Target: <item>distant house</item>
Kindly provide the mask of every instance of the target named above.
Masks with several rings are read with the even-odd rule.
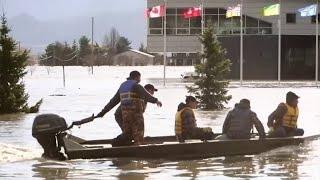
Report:
[[[136,50],[134,50],[132,49],[116,55],[112,58],[113,65],[128,66],[140,66],[153,65],[155,56],[149,54]]]

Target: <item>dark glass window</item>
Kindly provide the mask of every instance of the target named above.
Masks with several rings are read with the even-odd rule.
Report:
[[[162,34],[162,29],[150,29],[149,32],[149,34],[154,35]]]
[[[178,16],[177,17],[177,27],[180,28],[189,28],[189,18],[184,18],[184,16],[182,15]]]
[[[177,10],[177,14],[182,15],[189,10],[187,9],[189,8],[178,8]]]
[[[184,28],[186,29],[177,29],[177,34],[184,35],[189,33],[188,28]]]
[[[226,9],[220,8],[219,9],[219,14],[221,15],[222,14],[226,14]]]
[[[162,28],[162,17],[158,17],[160,18],[149,18],[149,27],[152,28]]]
[[[261,20],[259,20],[259,27],[272,27],[272,24]]]
[[[167,8],[166,10],[166,14],[169,15],[170,14],[171,15],[175,15],[176,13],[176,9],[174,8]]]
[[[169,29],[167,27],[166,32],[166,34],[169,35],[175,35],[176,33],[175,29],[171,29],[173,28]]]
[[[201,34],[201,28],[190,28],[190,34]]]
[[[311,23],[316,23],[316,16],[314,15],[315,16],[311,16]],[[320,24],[320,15],[318,13],[318,21]]]
[[[176,28],[176,18],[175,20],[176,16],[169,15],[171,16],[167,16],[166,19],[166,28]]]
[[[205,18],[205,27],[208,27],[210,25],[217,26],[218,24],[218,15],[206,15]]]
[[[294,13],[287,13],[286,16],[286,22],[289,23],[296,23],[296,14]]]
[[[201,16],[197,17],[191,17],[190,20],[190,27],[200,27],[201,29]]]
[[[245,20],[246,24],[246,27],[258,27],[258,20],[254,18],[247,16],[246,17],[246,22]]]
[[[218,8],[205,8],[204,11],[205,14],[218,14]]]
[[[240,23],[240,17],[239,16],[235,16],[233,17],[232,18],[232,23],[234,27],[240,27],[241,26]]]

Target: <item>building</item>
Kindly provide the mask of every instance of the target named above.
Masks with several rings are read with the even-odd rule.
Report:
[[[316,0],[281,0],[281,5],[280,16],[268,16],[262,16],[262,8],[279,2],[279,0],[243,0],[243,71],[243,78],[246,80],[261,79],[276,80],[278,76],[278,18],[280,17],[281,21],[281,80],[295,80],[302,79],[315,80],[315,75],[316,53],[315,49],[316,45],[316,16],[301,17],[298,9],[317,3]],[[183,64],[193,64],[189,61],[199,62],[199,58],[198,53],[201,52],[201,45],[198,38],[202,31],[201,17],[184,18],[183,13],[191,7],[199,6],[203,2],[204,29],[211,23],[221,44],[227,51],[227,56],[232,62],[230,79],[239,79],[240,73],[240,17],[226,18],[226,12],[228,7],[236,6],[241,0],[167,0],[166,14],[167,24],[166,29],[167,39],[166,43],[169,56],[169,64],[174,64],[184,59],[190,62]],[[162,53],[164,41],[163,36],[163,17],[157,18],[148,18],[148,25],[147,46],[148,52]],[[164,4],[164,0],[147,0],[147,7],[150,8],[159,5]]]
[[[116,55],[112,58],[113,65],[132,66],[138,66],[153,65],[154,61],[154,56],[137,50],[130,49],[130,50],[120,53]]]

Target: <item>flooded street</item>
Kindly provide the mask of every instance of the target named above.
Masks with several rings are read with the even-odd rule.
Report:
[[[221,179],[236,178],[244,178],[249,179],[260,178],[277,179],[281,178],[296,179],[320,179],[320,139],[297,146],[288,146],[256,155],[245,156],[219,157],[205,159],[172,161],[160,159],[153,160],[137,159],[106,159],[54,161],[41,158],[42,150],[40,146],[31,134],[33,119],[37,114],[0,115],[0,179],[14,179],[18,178],[31,179],[131,179],[208,179],[212,177]],[[163,107],[160,108],[150,103],[145,113],[145,136],[161,136],[174,134],[174,118],[178,103],[184,101],[187,91],[180,78],[182,73],[193,70],[193,67],[167,67],[167,76],[168,80],[165,87],[162,82],[163,72],[163,66],[131,67],[106,67],[94,67],[93,76],[87,67],[66,67],[66,87],[63,88],[62,67],[29,67],[29,71],[24,80],[28,92],[30,96],[29,101],[31,105],[43,97],[43,103],[38,114],[47,113],[53,113],[64,117],[69,125],[74,121],[96,114],[106,105],[116,92],[120,84],[127,78],[130,71],[137,70],[143,75],[141,84],[152,83],[160,90],[154,94],[163,103]],[[214,132],[221,132],[224,119],[228,111],[242,98],[247,98],[251,100],[251,109],[256,112],[266,129],[268,115],[276,108],[279,103],[285,101],[285,94],[291,90],[300,96],[299,102],[300,114],[298,122],[298,126],[304,129],[306,135],[320,134],[320,113],[318,105],[320,101],[320,89],[310,86],[310,82],[284,84],[279,87],[261,82],[251,86],[239,87],[237,83],[232,83],[229,89],[229,93],[232,97],[231,101],[226,105],[227,109],[220,111],[196,111],[198,126],[211,126]],[[121,131],[114,119],[115,108],[102,118],[97,119],[87,124],[71,129],[72,134],[85,139],[107,139],[116,137]]]

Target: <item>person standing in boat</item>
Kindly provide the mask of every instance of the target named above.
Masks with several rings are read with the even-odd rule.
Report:
[[[177,112],[175,116],[175,134],[179,142],[183,142],[187,139],[199,139],[203,140],[212,139],[214,134],[213,133],[211,128],[209,127],[201,128],[197,127],[195,115],[192,109],[196,109],[198,103],[195,97],[191,96],[186,96],[186,100],[184,101],[187,103],[181,103],[179,104]]]
[[[126,81],[121,84],[117,92],[114,96],[98,115],[95,117],[101,117],[108,112],[120,102],[121,111],[123,123],[122,124],[122,128],[123,132],[126,136],[134,138],[134,144],[137,145],[143,144],[144,132],[144,121],[143,114],[145,106],[145,102],[148,102],[156,104],[160,107],[162,106],[162,103],[156,98],[146,91],[144,87],[139,84],[141,80],[141,74],[137,71],[132,71]]]
[[[274,111],[269,115],[267,124],[270,130],[269,131],[269,137],[276,137],[297,136],[301,136],[304,134],[304,130],[299,128],[297,128],[297,122],[299,114],[298,104],[298,100],[299,96],[298,96],[294,93],[290,91],[286,94],[286,103],[280,103],[275,111]]]
[[[251,111],[250,102],[248,99],[241,99],[239,103],[237,103],[233,109],[228,113],[224,122],[222,131],[223,135],[217,139],[247,139],[251,138],[251,131],[254,125],[257,130],[259,135],[259,138],[265,138],[265,131],[263,126],[261,122],[258,118],[255,112]]]
[[[122,133],[115,138],[113,140],[112,145],[115,146],[120,146],[131,145],[132,143],[132,137],[127,136],[124,132],[123,123],[122,113],[121,106],[118,106],[118,107],[115,112],[114,117],[115,115],[115,119],[122,131]],[[143,87],[148,91],[146,92],[150,93],[153,97],[154,93],[154,92],[159,91],[151,84],[147,84]],[[147,101],[144,101],[144,105],[143,112],[144,112],[147,106]]]

